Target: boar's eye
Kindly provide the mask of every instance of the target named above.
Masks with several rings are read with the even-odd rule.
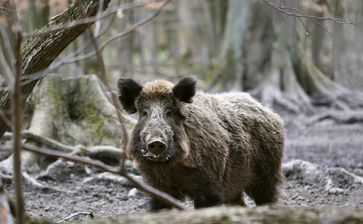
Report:
[[[143,116],[147,116],[148,115],[148,111],[147,110],[143,110],[141,114]]]

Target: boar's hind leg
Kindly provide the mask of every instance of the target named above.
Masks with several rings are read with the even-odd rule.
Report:
[[[280,182],[281,182],[280,177],[276,177],[278,178],[261,179],[253,183],[253,184],[246,188],[245,193],[249,196],[255,201],[256,205],[270,204],[273,203],[277,202],[279,194],[279,190]]]
[[[211,190],[213,191],[205,191],[194,198],[194,207],[196,208],[200,208],[209,207],[221,204],[223,203],[223,197],[221,193],[217,191]]]
[[[245,201],[244,203],[243,192],[240,192],[237,196],[233,198],[233,200],[225,202],[227,204],[231,205],[235,205],[246,206]]]

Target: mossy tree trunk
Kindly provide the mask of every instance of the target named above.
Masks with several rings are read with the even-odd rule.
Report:
[[[68,27],[64,29],[55,30],[31,37],[23,44],[22,50],[22,59],[21,74],[23,79],[29,78],[32,74],[46,69],[63,50],[77,37],[84,32],[87,28],[91,26],[92,22]],[[77,0],[63,13],[51,20],[47,25],[60,25],[69,23],[93,16],[97,14],[100,0]],[[1,91],[0,102],[0,112],[9,118],[11,113],[10,109],[11,103],[10,101],[11,97],[11,88]],[[36,79],[22,86],[23,102],[24,102],[33,89],[38,80]],[[0,135],[1,137],[8,128],[4,120],[0,118]],[[104,0],[104,10],[109,5],[110,0]],[[43,29],[47,29],[46,25]]]
[[[115,108],[111,102],[110,97],[101,81],[95,75],[85,75],[83,76],[65,78],[53,76],[43,78],[36,86],[30,97],[28,108],[30,120],[28,126],[24,128],[31,133],[46,138],[55,140],[64,144],[72,146],[76,145],[89,146],[99,145],[108,146],[116,146],[120,147],[122,135],[120,125],[118,121]],[[22,162],[24,170],[31,173],[36,172],[48,165],[47,160],[40,156],[23,150],[22,155]],[[0,163],[0,165],[11,166],[12,157]],[[37,143],[29,141],[28,143],[36,144]]]

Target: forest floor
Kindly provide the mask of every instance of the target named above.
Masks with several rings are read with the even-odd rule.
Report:
[[[339,124],[331,120],[309,123],[309,117],[286,115],[284,117],[287,137],[284,170],[286,181],[283,187],[283,192],[279,204],[283,206],[326,206],[330,205],[356,207],[363,207],[363,123]],[[144,212],[148,209],[148,197],[134,188],[129,182],[122,178],[114,179],[112,175],[99,173],[91,169],[67,162],[58,162],[47,175],[37,174],[37,181],[43,185],[42,187],[27,183],[24,189],[27,212],[33,216],[40,217],[45,217],[54,221],[58,221],[74,213],[83,212],[91,213],[96,217]],[[9,181],[4,183],[8,191],[13,195],[12,185]],[[74,219],[83,219],[89,217],[79,216]],[[252,201],[247,201],[248,206],[253,206]]]

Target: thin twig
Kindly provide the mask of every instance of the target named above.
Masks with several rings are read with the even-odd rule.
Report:
[[[60,223],[67,221],[75,217],[77,217],[83,215],[90,216],[91,220],[92,218],[93,220],[94,216],[92,212],[80,212],[72,214],[70,216],[63,218],[63,219],[56,222],[57,224]]]
[[[314,20],[329,21],[330,21],[341,24],[347,24],[356,25],[361,22],[359,21],[349,21],[345,19],[330,17],[321,17],[310,15],[308,15],[296,9],[283,6],[284,5],[279,5],[272,2],[268,0],[265,0],[263,1],[276,10],[286,15],[301,18],[306,18]],[[288,11],[293,11],[291,12]]]

